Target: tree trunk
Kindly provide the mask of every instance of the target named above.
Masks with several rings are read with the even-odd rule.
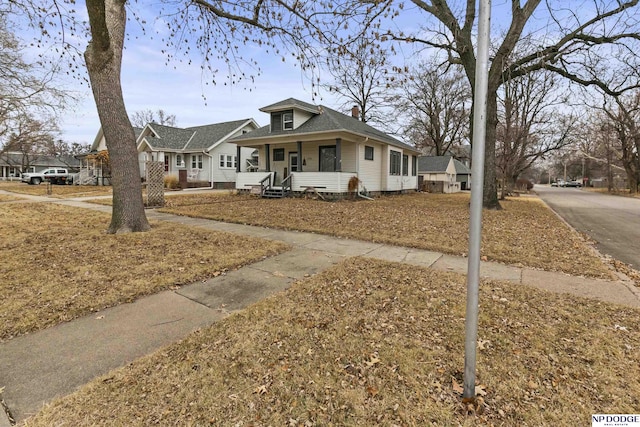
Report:
[[[93,94],[110,158],[112,178],[113,196],[112,218],[107,234],[147,231],[150,227],[145,214],[137,150],[135,142],[135,134],[127,114],[123,98],[120,78],[122,54],[126,21],[125,2],[121,0],[87,0],[87,8],[89,15],[92,39],[89,43],[85,52],[85,59]]]
[[[502,209],[498,199],[497,179],[496,168],[496,129],[498,120],[497,115],[497,88],[492,88],[490,84],[487,95],[485,150],[484,182],[483,199],[483,206],[485,209],[498,210]]]

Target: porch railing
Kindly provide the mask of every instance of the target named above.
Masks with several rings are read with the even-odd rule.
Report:
[[[271,178],[272,176],[273,175],[269,174],[263,178],[259,183],[261,192],[261,196],[263,196],[266,190],[270,188],[271,188]]]
[[[291,193],[292,179],[293,175],[289,175],[281,182],[283,196],[287,196]]]

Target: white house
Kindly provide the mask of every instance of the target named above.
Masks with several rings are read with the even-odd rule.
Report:
[[[311,189],[320,193],[340,194],[349,192],[349,182],[355,183],[353,177],[357,177],[357,190],[372,193],[415,191],[418,187],[417,170],[418,150],[358,120],[356,110],[349,116],[324,106],[318,106],[291,98],[259,109],[270,115],[270,124],[247,134],[241,135],[231,140],[240,147],[258,150],[258,166],[256,171],[248,172],[239,171],[235,187],[239,190],[253,190],[265,196],[281,197],[291,192],[303,192]]]
[[[247,148],[241,149],[233,143],[229,142],[231,138],[251,132],[259,127],[253,118],[186,128],[179,128],[149,123],[142,130],[137,140],[141,173],[143,179],[146,175],[146,161],[157,161],[164,162],[165,174],[175,176],[193,182],[204,183],[215,188],[233,188],[236,178],[236,172],[248,170],[253,167],[252,156],[253,149]]]
[[[425,191],[444,193],[452,193],[469,189],[470,175],[470,170],[464,164],[450,156],[420,156],[418,162],[419,188]]]

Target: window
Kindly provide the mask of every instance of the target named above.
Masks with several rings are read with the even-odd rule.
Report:
[[[416,156],[412,156],[412,176],[417,176],[417,158]]]
[[[370,146],[365,146],[364,159],[367,160],[374,160],[374,148]]]
[[[203,156],[204,155],[201,154],[197,155],[192,155],[191,158],[191,168],[194,169],[202,169],[203,167]]]
[[[409,165],[408,154],[407,156],[406,154],[402,156],[402,175],[407,176],[408,176]]]
[[[273,161],[284,161],[285,159],[285,155],[284,148],[277,148],[273,150]]]
[[[219,167],[222,168],[235,169],[237,165],[237,156],[228,155],[224,154],[220,154],[219,157]]]
[[[286,130],[292,130],[293,128],[293,112],[286,112],[282,114],[283,120],[283,129]]]
[[[176,166],[179,167],[184,167],[184,164],[183,159],[181,154],[177,154],[176,157]]]
[[[274,132],[285,130],[293,130],[293,110],[286,110],[288,111],[275,112],[271,114],[271,131]]]
[[[165,154],[164,159],[164,168],[165,172],[168,172],[169,170],[169,164],[170,162],[169,155]]]
[[[390,175],[400,175],[401,173],[401,156],[402,158],[401,152],[390,150]]]
[[[319,146],[319,171],[324,172],[336,172],[336,146],[335,145],[331,146]]]

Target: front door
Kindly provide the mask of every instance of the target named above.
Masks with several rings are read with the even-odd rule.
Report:
[[[298,153],[296,152],[291,152],[289,153],[288,166],[288,170],[289,174],[298,171]]]

